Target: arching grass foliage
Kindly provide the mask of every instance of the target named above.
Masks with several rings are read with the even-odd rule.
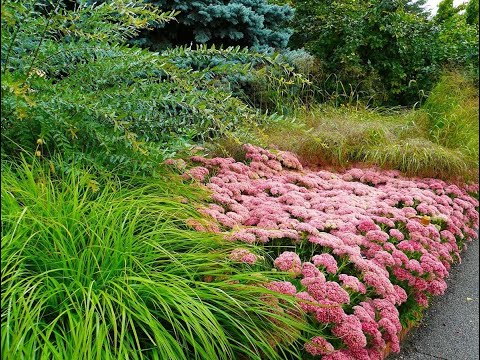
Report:
[[[227,259],[232,246],[223,242],[215,234],[192,231],[185,224],[188,219],[199,219],[190,201],[200,194],[172,180],[159,179],[154,183],[138,185],[134,188],[113,179],[94,179],[89,172],[75,167],[67,174],[55,174],[36,163],[32,165],[25,162],[20,166],[4,164],[2,174],[1,309],[2,359],[240,359],[283,358],[304,325],[287,312],[273,312],[265,302],[266,289],[258,285],[269,279],[252,267],[235,265]],[[274,336],[280,340],[270,341]]]

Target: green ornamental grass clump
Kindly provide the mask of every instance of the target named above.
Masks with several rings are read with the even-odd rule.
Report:
[[[273,145],[282,150],[287,150],[296,153],[306,165],[333,166],[337,169],[351,167],[360,163],[379,166],[388,169],[397,169],[409,175],[441,178],[457,181],[478,181],[479,128],[478,119],[478,89],[462,72],[447,72],[431,92],[425,104],[416,110],[394,109],[368,109],[350,106],[335,107],[329,103],[301,109],[293,116],[235,132],[235,136],[230,136],[214,145],[216,154],[229,155],[241,159],[241,143],[250,143],[265,146]]]
[[[31,164],[25,162],[21,165],[5,165],[2,174],[2,230],[1,307],[2,359],[200,359],[267,358],[272,359],[283,358],[304,324],[280,307],[275,312],[266,302],[269,291],[260,285],[270,278],[253,266],[236,266],[228,257],[234,245],[224,242],[215,234],[195,231],[186,225],[194,220],[203,222],[194,209],[192,199],[201,199],[201,193],[172,179],[160,178],[147,184],[132,186],[114,179],[96,178],[85,169],[75,167],[67,174],[54,173],[35,162]]]

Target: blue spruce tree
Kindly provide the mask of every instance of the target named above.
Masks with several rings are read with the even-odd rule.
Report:
[[[287,26],[288,22],[293,18],[294,12],[290,6],[286,5],[281,6],[269,3],[265,0],[162,0],[150,2],[164,10],[177,10],[181,12],[177,17],[178,22],[168,24],[147,36],[152,45],[166,42],[175,45],[179,45],[195,43],[210,44],[221,44],[225,46],[237,45],[263,51],[267,51],[273,48],[278,49],[286,48],[292,32]]]

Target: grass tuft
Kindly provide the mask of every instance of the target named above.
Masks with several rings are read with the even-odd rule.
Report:
[[[452,181],[478,181],[479,130],[478,115],[478,90],[459,74],[447,74],[434,89],[425,105],[417,110],[398,110],[392,109],[388,111],[319,105],[311,109],[300,111],[293,117],[280,119],[260,127],[243,128],[217,144],[213,152],[241,159],[241,149],[238,145],[247,142],[266,147],[275,147],[297,153],[303,163],[312,166],[332,166],[338,169],[358,166],[360,162],[369,166],[373,165],[388,169],[397,169],[411,176],[435,177]]]
[[[184,224],[188,218],[200,219],[192,205],[175,200],[175,186],[179,195],[189,198],[188,189],[160,179],[155,183],[132,186],[114,179],[93,179],[89,172],[75,167],[67,174],[54,174],[35,163],[31,165],[25,162],[21,165],[5,165],[2,175],[2,278],[1,315],[2,359],[60,359],[238,359],[284,358],[290,350],[305,325],[286,312],[272,313],[261,297],[268,291],[257,285],[269,279],[254,269],[237,268],[226,259],[234,244],[222,242],[218,235],[193,231]],[[265,340],[275,336],[286,340],[277,344]]]

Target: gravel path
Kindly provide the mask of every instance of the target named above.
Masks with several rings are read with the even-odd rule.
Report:
[[[448,288],[445,294],[434,299],[419,327],[412,330],[402,344],[400,354],[389,355],[388,360],[430,360],[434,359],[449,360],[480,360],[479,347],[479,240],[473,242],[468,244],[468,249],[462,253],[462,263],[452,267],[448,281]]]

